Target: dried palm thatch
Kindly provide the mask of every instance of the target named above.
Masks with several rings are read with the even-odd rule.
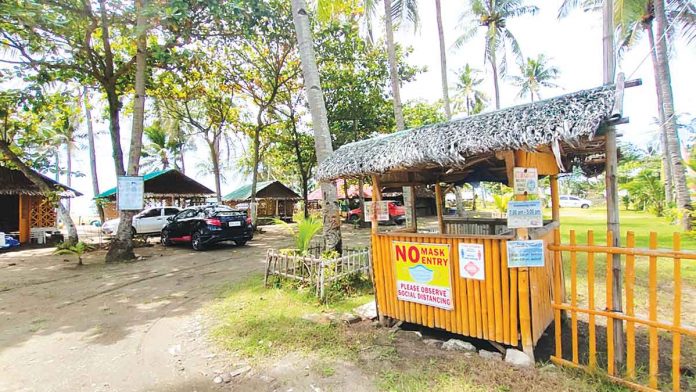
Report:
[[[512,107],[489,113],[379,136],[345,145],[334,152],[319,166],[317,177],[321,180],[331,180],[341,177],[352,177],[401,171],[437,168],[462,168],[478,156],[508,150],[535,150],[544,146],[553,147],[556,152],[563,148],[563,162],[581,163],[574,155],[588,155],[587,142],[594,146],[593,153],[603,146],[591,141],[603,121],[611,117],[615,92],[612,85],[577,92],[533,103]]]
[[[43,192],[28,178],[20,171],[1,166],[0,166],[0,195],[16,195],[41,196],[45,196]],[[82,193],[57,182],[37,172],[44,181],[63,198],[71,198],[82,195]]]

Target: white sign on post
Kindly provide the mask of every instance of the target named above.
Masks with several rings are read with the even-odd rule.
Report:
[[[543,226],[543,220],[542,209],[540,200],[533,200],[531,201],[512,201],[508,202],[507,221],[508,228],[518,228],[541,227]]]
[[[530,195],[538,193],[538,174],[536,168],[527,168],[515,167],[514,170],[514,187],[513,185],[515,195]]]
[[[377,221],[389,221],[388,201],[380,201],[376,203],[377,207]],[[365,201],[365,220],[369,222],[372,218],[372,214],[373,202],[369,202]]]
[[[117,182],[117,190],[118,210],[142,210],[144,206],[143,196],[144,198],[144,181],[143,177],[135,176],[119,176]]]
[[[481,244],[460,243],[458,247],[459,253],[459,265],[460,275],[462,278],[479,280],[485,280],[485,269],[484,246]]]

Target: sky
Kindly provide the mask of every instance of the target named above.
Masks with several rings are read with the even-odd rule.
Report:
[[[561,21],[556,18],[557,10],[562,0],[535,1],[541,11],[536,15],[509,19],[507,26],[516,37],[525,57],[535,57],[542,52],[561,72],[557,83],[560,87],[541,91],[542,99],[602,85],[602,37],[601,15],[597,13],[584,13],[580,9]],[[645,146],[656,141],[657,131],[653,121],[657,116],[654,77],[646,38],[619,60],[618,71],[626,74],[627,79],[641,78],[644,85],[626,90],[623,115],[630,118],[630,123],[619,127],[621,139]],[[402,86],[401,93],[403,100],[420,99],[432,102],[442,98],[437,29],[434,1],[423,0],[419,1],[420,27],[416,33],[411,30],[398,31],[395,36],[400,44],[414,47],[408,61],[412,64],[427,67],[427,71],[418,75],[415,80]],[[456,74],[466,63],[485,72],[483,87],[492,98],[493,87],[490,70],[483,62],[483,37],[480,33],[461,48],[454,48],[453,43],[463,31],[458,27],[460,16],[468,4],[468,0],[442,0],[442,11],[447,53],[449,85],[454,87]],[[696,62],[696,49],[678,43],[671,59],[671,67],[676,113],[690,113],[696,116],[696,78],[693,73]],[[94,127],[100,133],[97,139],[97,161],[101,191],[114,186],[116,182],[111,155],[111,146],[107,135],[108,121],[95,114],[98,121]],[[90,214],[92,190],[86,149],[81,150],[76,159],[76,169],[88,175],[73,179],[73,187],[86,195],[73,201],[74,215]],[[207,157],[205,148],[199,143],[198,150],[186,154],[187,173],[213,190],[215,181],[210,173],[199,173],[196,165]],[[501,107],[527,103],[526,99],[517,98],[517,89],[503,80],[501,84]],[[244,177],[234,167],[228,171],[226,180],[222,187],[223,195],[250,180]],[[129,117],[122,120],[122,144],[127,151],[131,123]],[[508,72],[518,72],[510,54]]]

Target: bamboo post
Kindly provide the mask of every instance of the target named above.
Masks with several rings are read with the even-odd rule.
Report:
[[[371,231],[373,240],[375,239],[378,232],[377,207],[377,202],[381,200],[380,182],[378,176],[374,175],[371,176],[372,182],[372,197],[371,226]],[[382,307],[387,305],[378,300],[378,290],[375,284],[375,300],[379,323],[383,326],[387,326],[388,322],[382,311]],[[373,260],[374,263],[381,263],[382,260]],[[374,279],[375,283],[380,277],[375,276]],[[379,253],[376,257],[380,257]]]
[[[440,234],[445,234],[445,227],[443,217],[443,213],[442,188],[438,180],[435,184],[436,205],[436,209],[438,220],[438,229]]]

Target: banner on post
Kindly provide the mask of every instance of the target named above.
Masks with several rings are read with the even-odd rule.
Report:
[[[526,240],[522,241],[507,241],[507,246],[508,268],[531,267],[543,267],[545,262],[544,259],[544,244],[543,240]]]
[[[513,171],[514,177],[514,195],[530,195],[537,194],[538,190],[538,174],[536,168],[529,168],[515,167]]]
[[[530,201],[512,201],[508,202],[507,219],[507,224],[508,228],[518,228],[543,227],[543,217],[541,204],[541,200],[532,200]]]
[[[451,257],[449,244],[416,243],[392,241],[392,254],[395,266],[397,296],[398,300],[413,302],[449,310],[453,310],[453,304],[451,284],[450,263]]]
[[[365,216],[365,220],[369,222],[372,218],[372,211],[373,205],[377,205],[377,221],[389,221],[389,214],[388,205],[389,201],[385,201],[371,202],[364,202],[366,211]]]

